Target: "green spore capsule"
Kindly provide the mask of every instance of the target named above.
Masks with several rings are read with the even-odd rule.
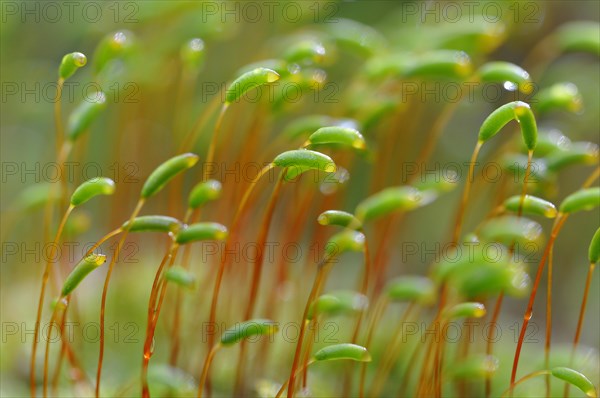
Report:
[[[245,73],[235,80],[232,83],[227,90],[225,96],[225,104],[230,104],[239,100],[244,94],[250,90],[269,83],[272,83],[279,80],[280,76],[278,73],[271,69],[260,67]]]
[[[106,261],[106,255],[92,254],[87,256],[76,265],[64,282],[61,292],[61,297],[65,297],[71,294],[73,291],[81,282],[86,276],[101,265]]]
[[[231,346],[243,340],[254,336],[271,335],[278,331],[278,325],[274,321],[266,319],[254,319],[239,323],[235,326],[225,331],[221,337],[220,342],[221,346]]]
[[[351,291],[339,291],[322,295],[313,302],[309,308],[307,319],[312,320],[316,314],[319,315],[336,316],[334,315],[351,314],[365,310],[368,306],[368,298],[364,295],[360,293]]]
[[[364,72],[369,80],[382,80],[387,77],[396,76],[401,76],[410,64],[411,53],[401,53],[399,54],[395,53],[393,54],[387,54],[374,57],[368,60],[365,65]]]
[[[516,153],[510,153],[502,157],[501,162],[502,165],[505,170],[509,171],[520,181],[522,180],[526,172],[528,156]],[[529,179],[530,182],[545,182],[549,180],[553,177],[549,171],[546,159],[542,158],[533,158],[531,165]]]
[[[559,208],[560,213],[565,214],[581,211],[588,211],[600,206],[600,187],[594,187],[580,190],[566,197],[561,204]]]
[[[583,102],[582,97],[576,85],[572,83],[557,83],[549,87],[542,89],[536,96],[535,108],[539,114],[546,113],[553,110],[562,110],[574,113],[577,113],[581,111],[583,107]]]
[[[465,359],[457,363],[453,363],[450,371],[452,379],[467,380],[467,381],[489,377],[495,373],[499,366],[499,359],[490,355],[475,355],[475,356]]]
[[[557,129],[540,129],[538,135],[538,139],[535,151],[536,156],[540,157],[544,157],[559,151],[568,151],[572,144],[570,139]],[[525,148],[523,144],[523,148]]]
[[[212,222],[200,222],[188,226],[177,232],[175,239],[176,243],[181,244],[185,244],[196,241],[207,240],[223,241],[228,235],[227,228],[221,224]]]
[[[479,241],[471,241],[459,245],[447,253],[442,260],[434,265],[432,274],[432,278],[438,283],[442,283],[452,278],[452,279],[460,275],[469,273],[472,268],[484,267],[492,262],[497,264],[508,265],[509,259],[509,249],[500,243],[486,244],[485,246],[481,245]]]
[[[305,149],[298,150],[293,150],[282,153],[273,160],[273,164],[279,167],[287,168],[286,175],[286,179],[292,179],[306,171],[311,170],[317,170],[329,173],[333,173],[337,170],[335,163],[330,157],[319,152]]]
[[[479,236],[484,240],[490,242],[499,242],[508,245],[512,242],[516,242],[524,246],[528,243],[537,242],[541,239],[543,230],[540,224],[534,221],[524,217],[519,217],[510,215],[498,217],[489,220],[482,225],[479,232]]]
[[[363,233],[351,230],[347,230],[336,234],[331,237],[325,246],[325,252],[330,257],[337,256],[345,252],[364,252],[365,238]]]
[[[324,361],[341,360],[349,360],[361,362],[370,362],[372,359],[366,348],[355,344],[344,343],[342,344],[338,344],[325,347],[315,353],[313,359],[320,362]]]
[[[554,204],[543,199],[530,195],[526,195],[522,203],[522,210],[523,214],[542,216],[548,218],[555,218],[558,212]],[[516,195],[507,199],[504,203],[504,207],[511,212],[518,212],[521,205],[521,195]]]
[[[404,211],[411,210],[419,206],[422,199],[420,191],[415,188],[406,186],[395,187],[387,188],[377,193],[362,201],[357,207],[355,213],[356,217],[364,223],[364,222],[385,216],[396,211]]]
[[[444,317],[449,320],[463,318],[480,318],[486,315],[486,311],[485,307],[482,303],[474,302],[466,302],[455,305],[444,312]]]
[[[250,72],[258,68],[265,68],[270,69],[274,71],[281,76],[279,78],[283,78],[293,73],[297,73],[297,69],[294,69],[293,66],[288,64],[289,63],[282,59],[264,59],[244,66],[236,71],[236,75],[242,75],[246,73]]]
[[[172,266],[165,272],[165,276],[166,280],[182,287],[190,289],[194,288],[196,281],[194,275],[190,271],[186,269],[181,266]]]
[[[177,219],[172,217],[159,215],[150,215],[146,216],[141,216],[134,218],[129,228],[129,221],[127,221],[122,225],[121,229],[125,230],[129,229],[129,232],[152,232],[175,233],[182,227],[182,223]]]
[[[65,80],[72,76],[78,69],[86,65],[87,61],[86,56],[82,53],[78,52],[74,52],[65,55],[62,59],[59,69],[59,79]]]
[[[89,128],[92,123],[106,106],[106,95],[102,92],[96,92],[87,96],[87,98],[78,106],[74,110],[68,118],[66,130],[67,130],[67,137],[72,143],[83,133]]]
[[[533,88],[529,73],[519,66],[508,62],[498,61],[484,64],[477,72],[482,82],[502,83],[507,87],[513,86],[526,94],[531,93]]]
[[[555,35],[558,47],[563,52],[571,52],[569,51],[586,52],[600,57],[600,25],[598,22],[588,21],[578,21],[564,24],[557,29]]]
[[[18,209],[22,211],[32,211],[37,209],[49,202],[54,202],[60,199],[60,193],[53,189],[53,183],[37,183],[27,187],[20,192],[15,201],[15,204]]]
[[[395,301],[412,301],[427,304],[431,304],[435,300],[436,294],[436,289],[434,283],[429,278],[418,276],[406,276],[402,277],[399,277],[389,282],[386,288],[386,293],[389,299]]]
[[[422,192],[431,191],[437,193],[444,193],[449,192],[456,188],[460,180],[456,172],[450,170],[446,170],[434,174],[428,173],[413,184],[413,186]]]
[[[352,128],[337,126],[329,126],[320,128],[312,134],[309,137],[305,145],[320,145],[335,144],[343,146],[348,146],[357,149],[362,150],[366,148],[365,140],[358,130]]]
[[[353,215],[347,212],[342,211],[338,210],[327,210],[319,215],[317,220],[320,225],[334,225],[339,226],[344,228],[348,228],[357,230],[361,228],[362,226],[361,222]]]
[[[309,65],[322,63],[326,54],[326,50],[321,42],[309,39],[305,39],[289,46],[285,51],[283,57],[288,63],[307,64]]]
[[[577,371],[570,368],[564,367],[556,367],[551,370],[551,374],[555,377],[564,381],[576,387],[586,394],[589,397],[595,397],[597,396],[595,387],[591,381],[583,374]]]
[[[160,165],[152,172],[145,182],[141,192],[141,198],[147,198],[152,196],[159,192],[168,182],[178,174],[194,166],[199,159],[198,155],[191,153],[185,153],[171,158]]]
[[[104,69],[107,64],[114,59],[126,57],[130,54],[134,46],[135,40],[133,33],[129,31],[123,30],[109,34],[101,41],[96,49],[93,57],[95,70],[97,73]]]
[[[470,57],[465,53],[461,51],[447,50],[437,50],[422,54],[412,58],[405,66],[404,71],[400,74],[404,77],[435,78],[453,78],[460,79],[470,76],[472,67]]]
[[[192,189],[188,201],[188,206],[192,209],[196,209],[201,206],[210,201],[218,199],[221,195],[222,188],[222,184],[216,180],[210,179],[199,183]]]
[[[501,21],[488,21],[486,17],[479,15],[463,15],[462,18],[456,21],[448,21],[444,24],[440,24],[432,31],[436,44],[436,48],[449,48],[460,49],[469,53],[482,55],[491,53],[495,49],[504,41],[507,36],[506,31],[506,25]]]
[[[514,101],[501,106],[494,111],[485,119],[480,128],[478,141],[484,142],[496,135],[506,124],[513,120],[517,120],[520,125],[523,140],[528,150],[534,150],[537,142],[537,127],[535,119],[529,105],[521,101]]]
[[[529,287],[530,279],[527,273],[517,264],[506,263],[502,261],[491,261],[477,265],[474,264],[469,267],[462,267],[460,271],[453,274],[450,282],[462,296],[468,299],[474,299],[493,296],[502,292],[509,296],[522,297],[527,293]]]
[[[557,151],[553,152],[546,157],[546,162],[548,169],[553,172],[557,172],[566,167],[577,165],[592,165],[597,163],[599,158],[599,147],[595,143],[589,142],[574,142],[566,149],[562,151]]]
[[[352,52],[361,57],[368,58],[384,49],[387,45],[385,38],[377,31],[371,27],[356,21],[342,18],[337,18],[336,23],[325,24],[327,31],[340,46]]]
[[[104,177],[96,177],[82,183],[74,192],[71,197],[70,202],[72,206],[78,206],[86,202],[97,195],[112,195],[115,191],[115,184],[112,179]]]
[[[92,225],[92,218],[89,212],[82,210],[77,212],[69,217],[65,224],[64,229],[65,236],[75,237],[81,235],[89,230]]]

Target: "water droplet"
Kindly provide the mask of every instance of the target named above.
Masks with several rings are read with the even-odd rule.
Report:
[[[312,78],[315,82],[320,84],[325,82],[327,75],[325,71],[323,70],[317,69],[319,70],[315,70],[312,76]]]
[[[319,43],[314,46],[314,48],[315,52],[320,55],[323,56],[326,54],[326,51],[324,47],[321,43]]]
[[[201,39],[197,38],[191,40],[189,45],[191,50],[196,51],[202,51],[204,48],[204,43]]]
[[[118,45],[122,45],[127,41],[127,37],[125,33],[121,31],[116,33],[115,33],[113,37],[113,42]]]
[[[365,240],[365,235],[362,233],[357,232],[357,233],[354,234],[354,241],[359,244],[364,244]]]
[[[292,63],[287,66],[287,68],[290,74],[297,74],[301,69],[300,65],[299,65],[296,63]]]
[[[542,232],[542,228],[538,223],[534,222],[531,222],[524,225],[524,235],[526,239],[530,241],[534,241],[538,239],[540,236]]]
[[[504,88],[508,91],[515,91],[518,89],[518,85],[513,82],[507,81],[505,81],[503,85]]]

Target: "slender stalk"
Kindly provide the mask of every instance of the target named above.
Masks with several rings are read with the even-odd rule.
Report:
[[[56,248],[59,242],[67,220],[74,207],[71,205],[66,210],[61,220],[51,247],[51,252],[49,257],[45,264],[41,287],[36,316],[36,320],[34,330],[34,334],[30,364],[30,392],[32,397],[36,397],[36,389],[35,370],[37,347],[39,337],[41,318],[42,318],[44,299],[45,293],[51,269],[51,265],[56,254]]]
[[[62,122],[61,108],[62,102],[62,92],[64,85],[64,78],[59,78],[57,82],[57,89],[56,96],[54,104],[54,120],[56,135],[56,143],[55,143],[57,159],[64,140],[64,130]]]
[[[310,331],[310,335],[308,336],[306,349],[305,347],[304,352],[304,357],[302,363],[302,387],[306,389],[308,377],[307,372],[307,367],[306,365],[309,361],[312,350],[316,332],[319,326],[318,321],[318,313],[315,309],[315,313],[313,315],[313,319],[309,323],[308,328]]]
[[[254,264],[250,292],[243,319],[244,321],[252,318],[255,309],[262,272],[266,242],[277,202],[279,198],[282,185],[284,181],[285,168],[280,175],[268,201],[266,212],[256,241],[258,249]],[[246,340],[240,342],[240,354],[238,362],[234,392],[236,396],[241,396],[244,388],[243,378],[244,370],[246,347]]]
[[[436,369],[437,365],[437,349],[435,345],[436,343],[440,344],[441,335],[440,337],[441,329],[440,325],[442,316],[442,309],[445,308],[445,303],[447,299],[447,287],[443,284],[441,288],[442,291],[440,295],[440,304],[436,315],[432,322],[430,323],[434,328],[435,335],[434,335],[430,344],[427,344],[427,350],[424,357],[418,384],[417,392],[419,396],[426,387],[426,382],[430,373],[430,369]],[[433,357],[434,362],[433,366],[429,366],[429,361],[430,357]],[[429,387],[433,387],[431,384]]]
[[[588,269],[582,301],[577,326],[570,357],[570,366],[572,366],[577,347],[579,343],[581,333],[587,304],[587,300],[594,270],[596,264],[592,263]],[[600,167],[597,167],[594,171],[585,181],[582,186],[582,189],[589,188],[600,175]],[[570,383],[565,383],[564,394],[564,398],[569,398]]]
[[[389,347],[385,352],[379,366],[376,371],[372,385],[368,395],[370,397],[374,397],[379,396],[380,392],[389,373],[396,360],[400,354],[402,346],[402,339],[403,335],[402,332],[404,324],[409,318],[415,306],[415,302],[411,302],[406,309],[400,319],[397,327],[395,333],[393,333],[393,340]]]
[[[251,194],[258,181],[274,167],[274,163],[270,163],[262,169],[258,174],[251,182],[243,196],[234,216],[231,226],[229,234],[225,242],[225,246],[218,269],[212,296],[209,317],[209,321],[208,325],[215,325],[216,321],[216,313],[219,294],[225,269],[227,264],[227,255],[228,249],[232,242],[242,215],[245,211],[246,205]],[[214,342],[214,336],[211,332],[208,336],[207,340],[209,349],[213,348]],[[207,394],[210,398],[211,393],[210,382],[210,373],[206,374]]]
[[[367,239],[365,235],[364,252],[364,257],[365,265],[362,276],[359,281],[359,292],[367,297],[368,294],[370,266],[370,260]],[[344,385],[344,395],[349,396],[353,377],[354,363],[349,363],[347,366],[348,371],[346,373]],[[354,344],[357,342],[364,314],[364,310],[362,308],[358,313],[356,322],[350,343]],[[362,373],[366,371],[365,362],[361,368],[361,372]],[[361,380],[364,381],[364,376],[361,374]],[[306,375],[306,367],[304,373]]]
[[[93,253],[98,247],[111,238],[117,235],[122,232],[123,232],[123,228],[117,228],[104,236],[99,240],[87,251],[85,256],[87,256]]]
[[[379,291],[383,284],[383,276],[385,269],[384,259],[390,238],[393,234],[394,221],[395,217],[393,216],[381,221],[383,224],[378,238],[377,239],[379,242],[374,252],[373,269],[374,277],[372,278],[371,297],[375,296]]]
[[[472,154],[469,166],[468,177],[465,186],[460,204],[457,213],[451,241],[456,244],[459,240],[465,212],[468,202],[470,190],[474,174],[475,163],[477,159],[478,155],[483,144],[480,140],[476,145]]]
[[[141,378],[142,390],[142,397],[148,397],[150,396],[147,378],[147,374],[149,362],[152,355],[152,346],[153,334],[151,331],[151,326],[153,323],[155,318],[155,306],[157,291],[161,275],[165,265],[169,259],[172,259],[174,250],[178,245],[173,242],[163,257],[155,275],[150,295],[147,314],[148,318],[147,323],[146,336],[143,347],[142,374]]]
[[[549,368],[551,343],[552,323],[552,291],[553,269],[553,247],[551,247],[549,251],[548,258],[547,285],[546,315],[546,331],[545,336],[544,359],[544,368]],[[546,396],[549,397],[551,388],[551,379],[550,375],[546,375],[545,379],[546,391]]]
[[[293,221],[289,224],[290,228],[287,229],[283,242],[292,242],[297,240],[306,219],[306,216],[309,211],[311,202],[315,195],[315,190],[309,190],[298,207],[301,211],[297,213]],[[265,302],[269,303],[276,302],[278,299],[279,288],[287,281],[286,262],[283,255],[277,263],[276,268],[277,270],[271,286],[268,290],[268,297]],[[269,348],[268,340],[263,340],[256,363],[256,370],[259,375],[266,362],[265,358],[267,355]],[[276,319],[278,306],[267,306],[265,309],[265,318],[270,319]],[[303,383],[307,376],[303,375]]]
[[[62,339],[60,352],[57,361],[51,385],[52,387],[51,391],[53,396],[57,396],[57,391],[61,370],[62,363],[66,355],[71,367],[71,374],[76,382],[88,381],[85,377],[85,372],[83,371],[81,366],[74,356],[70,343],[67,339]],[[60,334],[64,336],[64,332],[67,316],[67,309],[64,310],[62,317],[60,327]]]
[[[523,377],[514,383],[512,383],[510,387],[502,393],[501,397],[512,396],[512,394],[514,387],[526,381],[538,376],[551,374],[552,373],[548,370],[540,370],[542,371],[537,371],[529,374]]]
[[[181,71],[179,78],[174,104],[174,109],[177,109],[177,114],[174,118],[173,125],[174,134],[178,141],[183,142],[181,140],[184,127],[190,119],[188,118],[190,109],[189,104],[193,103],[190,101],[192,92],[197,83],[197,74],[184,67]]]
[[[539,264],[536,276],[526,311],[524,315],[523,322],[521,328],[513,362],[509,391],[511,395],[514,387],[520,354],[524,340],[527,327],[533,313],[533,306],[546,261],[550,251],[564,223],[568,218],[568,214],[566,215],[559,214],[556,219],[547,245]]]
[[[501,310],[504,297],[504,292],[500,292],[496,300],[492,317],[490,321],[486,342],[486,355],[492,355],[493,351],[493,334],[495,333],[496,327]],[[485,397],[488,398],[490,397],[492,388],[492,378],[488,376],[485,380]]]
[[[49,356],[50,338],[52,330],[55,326],[56,322],[57,310],[61,303],[57,303],[55,308],[53,310],[50,320],[48,333],[46,337],[45,351],[44,356],[43,379],[43,397],[46,398],[48,395],[47,386],[48,388],[48,368]],[[57,330],[59,334],[58,337],[60,341],[61,338],[60,331],[61,333],[60,326],[56,326]],[[68,307],[68,300],[66,304]]]
[[[599,165],[594,171],[585,181],[582,186],[582,189],[589,188],[593,183],[600,175],[600,167]]]
[[[216,95],[210,103],[205,111],[201,113],[197,120],[195,122],[192,128],[182,141],[182,143],[179,148],[178,153],[182,153],[191,150],[196,142],[201,131],[208,121],[210,115],[215,111],[217,107],[220,103],[220,95]]]
[[[197,397],[202,398],[204,387],[206,383],[208,376],[208,370],[215,354],[219,350],[221,346],[220,344],[215,344],[209,352],[205,360],[202,371],[198,388]]]
[[[514,380],[515,382],[519,358],[526,330],[527,325],[532,315],[533,304],[543,269],[546,258],[551,255],[554,242],[562,226],[569,216],[568,214],[564,215],[559,213],[555,221],[551,235],[539,265],[538,270],[532,291],[530,297],[529,304],[524,316],[524,320],[517,345],[511,375],[511,381],[510,394],[512,395]],[[600,167],[597,167],[592,173],[584,182],[581,189],[589,188],[600,175]]]
[[[62,103],[62,92],[64,85],[64,78],[59,78],[57,82],[57,96],[54,105],[54,116],[56,135],[56,154],[58,161],[61,189],[60,202],[63,207],[67,206],[67,200],[68,182],[64,175],[64,163],[66,159],[66,155],[63,155],[63,147],[65,143],[64,138],[64,129],[62,121],[62,113],[61,109]]]
[[[456,350],[454,357],[455,364],[460,361],[464,361],[468,357],[473,339],[472,331],[470,325],[465,328],[465,323],[462,324],[460,331],[461,334],[458,341],[459,345]],[[470,396],[470,393],[467,382],[464,380],[457,380],[455,384],[458,395],[462,397],[466,396]]]
[[[595,263],[591,263],[588,269],[583,296],[578,319],[576,331],[573,342],[570,358],[570,367],[573,364],[575,355],[579,342],[583,324],[587,303],[588,296],[595,267]],[[564,396],[568,398],[569,392],[570,384],[566,382],[564,392]]]
[[[504,296],[504,292],[502,290],[496,300],[492,317],[488,330],[488,333],[486,343],[486,355],[493,355],[493,344],[492,338],[501,310]],[[533,158],[533,150],[528,150],[528,158],[519,204],[517,216],[521,217],[525,198],[527,191],[527,183],[528,183],[531,171],[531,166]],[[485,380],[485,397],[489,398],[492,387],[492,379],[489,375]],[[510,248],[511,255],[514,249],[514,242]]]
[[[384,296],[380,296],[374,308],[373,313],[367,328],[367,334],[364,346],[368,349],[370,346],[375,329],[375,325],[379,322],[388,304],[388,300]],[[359,384],[359,396],[360,398],[364,397],[364,388],[366,377],[367,363],[363,363],[361,367],[360,379]]]
[[[430,324],[434,326],[435,330],[435,337],[431,344],[427,344],[427,341],[424,342],[427,347],[427,350],[425,354],[422,367],[421,372],[419,379],[417,391],[421,391],[424,385],[426,379],[429,361],[429,358],[432,352],[433,348],[432,346],[440,339],[440,334],[439,323],[441,318],[442,312],[445,307],[447,299],[448,289],[446,284],[443,281],[440,287],[440,298],[437,310],[433,320]],[[457,243],[453,242],[455,244]]]
[[[225,113],[228,108],[228,104],[223,104],[219,113],[212,136],[210,142],[205,163],[205,165],[210,165],[213,161],[215,153],[216,143],[220,130]],[[210,176],[209,174],[210,168],[205,166],[204,169],[203,180],[207,180]]]
[[[445,340],[443,335],[439,341],[436,347],[434,355],[434,388],[436,397],[440,398],[442,394],[442,379],[443,367],[445,348]],[[440,324],[440,330],[444,330],[448,322],[445,321]]]
[[[293,361],[288,382],[288,390],[287,397],[292,398],[294,391],[294,384],[302,349],[302,345],[306,329],[306,320],[310,306],[314,300],[318,295],[320,291],[326,275],[325,269],[331,260],[331,257],[327,256],[321,260],[318,266],[316,275],[309,295],[305,307],[303,314],[297,343]]]
[[[276,398],[280,398],[287,387],[288,385],[288,381],[285,381],[280,388],[278,392],[275,397]],[[304,364],[302,368],[298,369],[297,373],[296,371],[296,375],[297,377],[298,373],[305,371],[308,366],[309,366],[316,361],[313,360],[309,360],[306,364]]]
[[[176,289],[176,295],[174,308],[173,327],[171,333],[171,341],[172,343],[169,358],[169,365],[176,367],[180,346],[180,333],[179,333],[181,321],[181,309],[183,297],[182,292],[182,288],[178,286]],[[189,269],[189,262],[192,245],[185,245],[183,251],[182,265],[185,269]],[[200,213],[199,211],[194,212],[192,208],[188,208],[184,218],[184,224],[187,224],[190,219],[194,222],[199,219]]]
[[[44,359],[43,376],[43,396],[47,398],[48,376],[49,353],[50,341],[50,335],[52,329],[56,323],[56,316],[58,315],[57,311],[60,307],[60,303],[57,303],[53,311],[50,322],[50,326],[48,335],[46,337],[46,343]],[[69,307],[71,297],[70,295],[65,298],[65,306],[63,310],[60,326],[57,326],[58,336],[57,336],[60,341],[63,341],[62,337],[63,333],[63,326],[67,315],[67,311]],[[63,349],[66,345],[63,343],[61,346],[61,354],[62,356]]]
[[[406,391],[412,372],[417,366],[410,366],[416,363],[417,358],[424,346],[423,344],[419,344],[417,343],[408,361],[408,365],[400,383],[400,388],[399,388],[397,397],[402,398],[406,397]]]
[[[124,229],[116,248],[108,268],[103,288],[100,312],[100,345],[96,377],[95,394],[96,398],[100,398],[100,384],[104,354],[105,338],[105,313],[107,294],[111,275],[121,250],[129,231],[129,228],[132,224],[134,219],[139,213],[145,203],[145,199],[140,198],[133,212],[132,212],[128,222],[129,227]]]
[[[431,156],[440,137],[458,108],[460,102],[460,98],[449,104],[446,104],[444,108],[436,119],[428,135],[425,143],[418,155],[415,164],[419,167],[424,166],[428,161]],[[409,179],[409,184],[412,183],[419,174],[415,173]]]

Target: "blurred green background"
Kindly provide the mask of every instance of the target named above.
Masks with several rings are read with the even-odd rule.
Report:
[[[0,40],[2,99],[0,115],[2,171],[2,263],[0,284],[2,333],[0,370],[2,396],[27,395],[28,362],[44,247],[41,209],[19,213],[19,193],[40,182],[55,182],[53,107],[58,66],[63,55],[76,50],[88,55],[88,65],[76,73],[63,97],[63,118],[98,85],[93,73],[94,49],[103,37],[117,30],[129,30],[136,38],[136,53],[129,68],[112,85],[103,87],[108,97],[109,106],[74,152],[70,187],[101,174],[117,181],[117,195],[89,203],[83,211],[91,225],[74,245],[73,262],[83,251],[81,242],[91,242],[120,223],[132,208],[142,181],[155,166],[176,152],[178,140],[215,95],[214,87],[223,87],[243,65],[280,55],[293,35],[331,28],[339,18],[352,19],[376,28],[391,48],[400,51],[421,51],[436,47],[443,38],[443,29],[469,24],[465,19],[487,17],[490,26],[505,29],[506,39],[488,55],[470,54],[476,66],[488,58],[521,64],[540,41],[566,21],[600,20],[600,3],[593,1],[472,2],[474,9],[459,1],[456,8],[441,2],[364,1],[340,2],[240,2],[137,1],[71,2],[2,1]],[[156,257],[163,249],[163,239],[153,237],[139,241],[129,248],[132,262],[117,270],[111,290],[108,325],[115,325],[115,341],[108,344],[105,383],[124,386],[138,375],[140,344],[128,341],[143,339],[143,312],[153,271]],[[587,267],[587,245],[600,220],[599,209],[574,216],[565,226],[555,251],[554,342],[566,345],[572,340]],[[576,84],[583,98],[584,110],[579,114],[558,113],[542,119],[540,125],[561,129],[572,141],[600,142],[600,70],[598,59],[587,54],[568,54],[553,62],[542,76],[531,75],[540,88],[562,80]],[[332,102],[310,96],[272,116],[269,137],[300,115],[315,113],[340,115],[339,106],[350,97],[352,77],[360,71],[365,61],[354,55],[336,53],[325,67]],[[493,101],[464,101],[436,147],[435,162],[467,161],[481,121],[494,106],[512,99],[510,92]],[[452,221],[448,208],[455,208],[458,191],[427,208],[408,216],[392,251],[392,263],[401,262],[400,242],[426,242],[428,249],[444,239]],[[176,100],[181,86],[179,50],[184,42],[196,36],[205,40],[206,60],[184,102]],[[592,366],[597,372],[600,322],[600,280],[597,272],[593,279],[582,342],[591,349]],[[77,303],[81,324],[96,322],[103,271],[83,285]],[[352,173],[343,202],[348,209],[364,198],[370,173],[379,166],[370,159],[361,159],[364,169]],[[593,168],[578,166],[561,173],[550,200],[556,203],[580,186]],[[510,300],[501,320],[508,348],[500,356],[512,357],[512,328],[520,321],[526,300]],[[76,327],[75,332],[93,334],[79,343],[86,368],[93,373],[97,347],[92,327],[88,332]],[[247,128],[252,107],[244,103],[230,114],[229,129]],[[424,273],[432,257],[420,256],[403,265],[401,273]],[[432,101],[418,118],[424,125],[440,111],[440,102]],[[229,223],[231,215],[211,207],[209,213],[214,221]],[[164,211],[167,195],[148,205],[147,214]],[[533,318],[539,329],[533,336],[542,347],[544,321]],[[426,128],[416,124],[414,135],[419,149]],[[476,206],[468,218],[470,225],[487,210]],[[206,149],[206,138],[201,139],[195,149],[202,154]],[[417,149],[408,148],[404,160],[414,159]],[[543,314],[543,293],[536,304],[537,314]],[[368,141],[376,141],[376,131],[364,132]],[[352,277],[340,272],[338,282],[349,281]],[[242,139],[234,136],[230,145],[241,145]],[[292,311],[284,316],[294,320],[300,315]],[[311,210],[306,219],[315,220],[317,212]],[[546,234],[552,223],[542,221]],[[513,138],[501,136],[498,142],[508,142]],[[490,185],[484,195],[494,193]],[[186,187],[194,181],[187,177]]]

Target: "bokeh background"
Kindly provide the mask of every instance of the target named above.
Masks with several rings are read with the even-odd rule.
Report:
[[[130,213],[144,179],[160,161],[175,154],[181,141],[199,115],[206,111],[217,93],[246,64],[280,56],[298,35],[334,29],[339,18],[351,19],[375,28],[388,47],[398,51],[421,51],[438,48],[465,50],[477,66],[489,59],[535,64],[534,48],[563,22],[600,19],[600,3],[593,1],[551,1],[477,2],[473,11],[459,1],[457,9],[440,2],[364,1],[336,2],[274,2],[272,11],[262,2],[199,2],[177,1],[38,2],[2,1],[2,22],[0,30],[1,80],[2,233],[0,394],[7,397],[27,395],[28,365],[37,297],[46,246],[43,231],[42,208],[24,209],[23,192],[36,184],[56,181],[53,110],[58,66],[63,55],[76,50],[88,55],[88,65],[77,72],[63,96],[63,118],[100,84],[107,94],[108,107],[74,149],[69,184],[72,189],[86,179],[103,174],[117,181],[117,194],[90,202],[76,214],[75,237],[66,239],[74,245],[68,261],[75,262],[88,244],[119,225]],[[265,162],[282,150],[297,145],[268,146],[291,120],[310,113],[350,116],[346,107],[353,99],[355,116],[381,94],[375,86],[357,101],[352,86],[366,61],[360,56],[326,45],[327,54],[317,77],[324,85],[320,91],[308,90],[300,101],[289,101],[275,110],[267,100],[235,104],[224,123],[224,139],[219,145],[220,161],[233,162],[247,150],[256,162]],[[114,341],[108,341],[104,383],[130,396],[139,370],[145,307],[154,270],[165,244],[164,237],[132,237],[114,276],[109,298],[108,323]],[[363,133],[374,151],[353,163],[349,180],[335,196],[340,208],[351,209],[373,189],[373,177],[382,171],[385,185],[399,182],[403,162],[414,161],[435,116],[440,112],[446,99],[438,93],[428,98],[411,97],[414,107],[401,118],[385,116]],[[573,216],[562,232],[555,251],[554,336],[557,351],[566,351],[575,329],[587,266],[587,245],[600,220],[598,209]],[[584,109],[576,114],[556,112],[541,120],[539,125],[559,129],[573,141],[599,142],[600,69],[597,56],[575,53],[561,56],[537,76],[532,70],[532,78],[540,88],[563,80],[576,84],[583,99]],[[403,260],[403,242],[423,244],[430,250],[443,243],[453,221],[452,212],[459,198],[459,189],[436,203],[404,219],[389,248],[390,275],[404,273],[425,274],[434,256],[420,253]],[[514,99],[517,94],[505,91],[498,96],[463,101],[437,144],[430,165],[467,161],[481,121],[495,106]],[[86,369],[93,375],[97,349],[94,327],[84,328],[97,320],[104,269],[99,271],[83,284],[76,299],[76,342]],[[113,81],[100,83],[94,72],[94,51],[100,40],[118,30],[127,30],[135,40],[135,52]],[[593,279],[582,343],[589,348],[591,379],[597,384],[600,319],[600,285],[598,272]],[[482,50],[472,41],[466,49],[444,41],[445,32],[482,22],[503,32],[503,39]],[[567,168],[547,190],[548,199],[556,203],[579,187],[594,168],[590,165]],[[515,331],[525,306],[525,299],[510,299],[502,316],[502,359],[512,357]],[[184,76],[179,56],[182,43],[194,37],[204,39],[205,64],[193,73]],[[208,205],[207,219],[229,224],[237,192],[235,174],[222,176],[229,203]],[[488,210],[496,192],[494,183],[482,182],[466,221],[471,228]],[[536,326],[522,368],[534,368],[541,360],[544,322],[540,317],[533,320]],[[400,142],[394,155],[396,165],[379,164],[377,153],[385,149],[384,131],[397,131]],[[301,204],[288,195],[273,224],[273,241],[287,227],[285,214]],[[335,271],[332,286],[344,286],[355,277],[360,264],[351,258],[347,268]],[[169,193],[164,192],[146,207],[145,214],[166,213]],[[282,319],[298,320],[301,303],[282,300]],[[299,262],[290,266],[290,272],[306,290],[310,281]],[[193,150],[203,156],[213,119],[209,120]],[[181,180],[185,192],[201,176],[198,170]],[[497,137],[497,146],[515,141],[515,131]],[[311,226],[321,208],[312,205],[305,214]],[[231,375],[231,360],[215,366],[226,375]],[[535,308],[542,315],[545,292],[543,288]],[[192,326],[184,335],[189,345],[198,331]],[[199,359],[185,353],[191,369],[199,364]],[[181,214],[186,196],[170,212]],[[264,129],[256,140],[247,137],[258,127]],[[277,380],[285,374],[272,369],[267,374]],[[190,302],[187,309],[191,314],[203,311]],[[547,235],[552,222],[541,220]],[[300,239],[302,246],[309,249],[310,239]],[[160,325],[159,339],[169,327]],[[487,149],[482,152],[483,160],[493,152]]]

